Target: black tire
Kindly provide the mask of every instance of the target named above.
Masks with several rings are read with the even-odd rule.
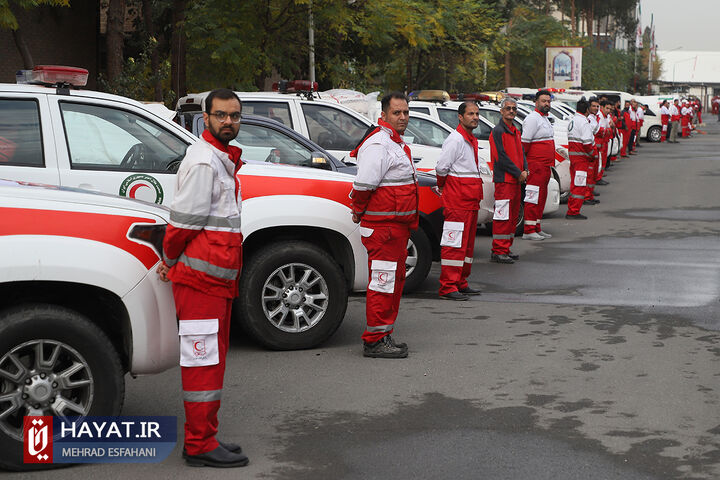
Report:
[[[519,236],[523,235],[524,231],[524,203],[525,202],[521,201],[519,207],[518,220],[516,224],[515,235],[515,236]],[[524,198],[524,193],[523,196]]]
[[[648,130],[647,135],[647,140],[650,142],[656,143],[660,142],[662,134],[662,131],[660,126],[653,126]]]
[[[348,290],[341,268],[327,252],[312,244],[304,241],[290,241],[268,245],[255,252],[243,267],[239,289],[239,298],[235,309],[244,330],[265,347],[277,350],[291,350],[312,348],[327,340],[338,328],[342,322],[347,306]],[[318,302],[325,310],[321,313],[307,301],[308,292],[319,297]],[[305,314],[310,313],[309,320],[297,320],[297,324],[290,324],[299,317],[294,313],[301,310]],[[299,281],[308,271],[312,282],[311,287]],[[263,299],[263,294],[268,296],[275,292],[277,299]]]
[[[0,468],[12,470],[34,470],[63,467],[68,464],[23,464],[22,417],[26,415],[52,415],[60,413],[67,415],[119,415],[124,399],[124,373],[116,350],[104,332],[84,316],[72,310],[59,306],[43,304],[27,304],[0,312],[0,370],[15,372],[18,376],[11,381],[7,376],[0,376],[0,398],[5,395],[6,401],[0,400],[0,413],[13,408],[0,422]],[[25,384],[27,379],[37,386],[36,392],[51,392],[50,396],[36,397],[33,393],[17,407],[13,407],[9,397],[15,392],[31,392],[32,385]],[[67,409],[60,412],[55,410],[66,403],[57,401],[57,396],[83,405],[83,412]],[[64,377],[58,374],[66,370],[72,362],[78,362],[84,367],[71,375]],[[42,342],[46,366],[36,366],[37,352],[36,346]],[[63,380],[71,381],[90,380],[89,384],[80,386],[63,385]],[[13,361],[19,359],[26,368],[13,367]],[[57,351],[59,355],[49,355]]]
[[[406,263],[406,278],[402,293],[410,293],[416,290],[422,284],[429,274],[432,262],[432,248],[427,235],[420,227],[416,231],[412,232],[408,246],[408,260]]]

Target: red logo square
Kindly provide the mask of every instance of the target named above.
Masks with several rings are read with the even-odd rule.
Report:
[[[23,420],[24,444],[24,463],[53,463],[53,416],[25,416]]]

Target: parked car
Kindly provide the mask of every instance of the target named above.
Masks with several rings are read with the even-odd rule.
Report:
[[[123,404],[125,374],[140,375],[159,373],[178,364],[179,350],[177,322],[170,284],[161,282],[155,270],[161,259],[162,240],[169,216],[168,209],[154,204],[75,189],[0,180],[0,348],[0,468],[22,470],[48,466],[48,464],[23,464],[23,417],[39,415],[83,416],[92,415],[119,415]]]

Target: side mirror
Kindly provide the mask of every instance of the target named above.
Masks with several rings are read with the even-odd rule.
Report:
[[[312,168],[317,168],[325,170],[332,170],[331,164],[328,158],[325,154],[321,152],[316,151],[311,153],[309,162]]]

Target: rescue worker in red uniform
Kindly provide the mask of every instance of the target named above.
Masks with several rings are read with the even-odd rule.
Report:
[[[409,120],[408,98],[401,92],[393,92],[383,97],[381,103],[382,111],[378,126],[350,155],[357,157],[358,169],[353,185],[351,207],[354,222],[359,223],[363,243],[368,252],[369,282],[366,299],[366,313],[367,325],[362,337],[364,344],[363,353],[364,357],[389,358],[405,358],[408,354],[407,344],[395,342],[391,336],[398,313],[400,300],[405,280],[405,264],[407,256],[407,245],[411,232],[418,227],[418,193],[417,176],[409,148],[401,139]]]
[[[660,138],[661,143],[666,142],[668,133],[668,126],[670,118],[670,112],[668,106],[668,101],[663,99],[660,109],[662,130],[661,135],[661,140]]]
[[[680,113],[681,117],[681,123],[682,131],[681,135],[684,139],[690,136],[689,122],[690,123],[691,110],[688,106],[687,100],[684,100]]]
[[[547,187],[551,174],[551,168],[554,164],[555,158],[555,148],[553,128],[547,116],[550,110],[551,98],[550,92],[546,90],[539,90],[535,97],[536,109],[525,118],[521,137],[529,169],[524,202],[524,232],[523,239],[532,240],[542,240],[553,237],[541,229],[541,221],[547,197]]]
[[[596,181],[596,185],[608,185],[609,183],[603,178],[608,162],[608,156],[609,144],[613,136],[613,127],[610,112],[611,104],[606,100],[601,101],[597,116],[600,129],[600,136],[595,138],[599,157],[600,169],[598,177]]]
[[[587,117],[589,105],[583,97],[577,104],[577,111],[568,126],[568,137],[569,145],[568,150],[571,162],[570,166],[571,184],[570,194],[568,198],[568,207],[566,218],[576,220],[585,220],[587,216],[580,214],[581,208],[586,199],[587,179],[592,173],[590,170],[597,152],[594,145],[594,137],[590,122]]]
[[[593,155],[589,160],[590,164],[587,169],[585,196],[584,204],[593,205],[600,202],[595,197],[600,195],[595,190],[596,181],[599,177],[599,155]],[[591,127],[593,138],[600,133],[600,127],[597,116],[599,104],[596,97],[592,97],[591,100],[585,102],[587,106],[585,116]]]
[[[237,467],[248,465],[248,459],[238,445],[220,442],[216,438],[226,356],[229,340],[230,317],[232,301],[237,294],[242,255],[242,239],[240,219],[241,207],[240,186],[237,173],[242,164],[240,148],[228,145],[236,136],[240,127],[241,102],[232,90],[216,89],[208,95],[203,116],[206,128],[198,142],[188,148],[176,176],[176,192],[170,208],[170,217],[163,243],[164,260],[158,269],[161,280],[171,280],[179,324],[181,373],[186,421],[183,457],[190,466]]]
[[[505,97],[501,103],[502,122],[495,126],[492,131],[490,141],[491,158],[493,163],[493,179],[495,186],[495,203],[492,230],[493,236],[491,258],[493,262],[510,264],[519,259],[519,255],[513,254],[511,248],[515,234],[515,228],[518,218],[521,199],[521,184],[525,182],[528,177],[528,166],[523,149],[520,131],[515,128],[513,121],[517,112],[517,103],[512,97]]]
[[[483,197],[483,186],[479,166],[477,138],[471,133],[479,125],[479,107],[474,101],[465,101],[458,108],[458,127],[443,142],[441,155],[436,166],[436,173],[438,190],[441,194],[444,216],[443,232],[441,242],[441,267],[439,296],[444,299],[455,300],[469,300],[468,295],[480,295],[480,291],[469,286],[467,280],[470,274],[473,261],[479,204]]]
[[[624,158],[628,157],[629,151],[631,132],[634,126],[634,122],[631,117],[630,110],[631,106],[629,101],[626,101],[623,109],[620,115],[621,128],[622,136],[622,147],[620,152],[620,156]]]

